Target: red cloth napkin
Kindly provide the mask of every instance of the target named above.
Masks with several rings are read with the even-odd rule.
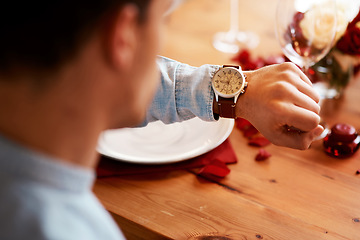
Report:
[[[203,176],[211,175],[222,178],[226,176],[230,171],[225,164],[237,163],[237,159],[229,140],[226,140],[219,146],[207,153],[192,159],[172,164],[150,165],[146,165],[134,164],[113,160],[103,156],[100,160],[99,164],[96,170],[97,176],[98,178],[116,176],[133,175],[149,173],[164,172],[175,170],[190,170],[198,168],[202,168],[196,173]]]

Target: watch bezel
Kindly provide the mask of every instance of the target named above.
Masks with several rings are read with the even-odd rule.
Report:
[[[222,67],[217,71],[215,72],[213,77],[212,80],[212,87],[214,91],[216,94],[216,98],[217,98],[217,95],[222,97],[225,98],[233,98],[233,97],[237,98],[244,89],[245,88],[245,84],[246,80],[244,75],[240,67],[238,69],[234,67]],[[231,69],[232,71],[236,71],[241,75],[242,79],[242,84],[238,91],[234,92],[236,93],[229,94],[225,94],[218,91],[215,86],[215,81],[218,73],[224,69]]]

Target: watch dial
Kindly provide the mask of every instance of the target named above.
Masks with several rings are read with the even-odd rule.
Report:
[[[230,95],[237,93],[242,89],[243,82],[243,78],[239,71],[236,70],[231,68],[223,68],[218,71],[215,75],[213,79],[213,85],[215,89],[219,92],[223,94]]]

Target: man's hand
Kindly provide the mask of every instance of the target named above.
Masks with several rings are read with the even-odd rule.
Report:
[[[316,91],[312,88],[312,83],[300,69],[291,63],[283,63],[262,68],[258,70],[249,72],[244,72],[249,83],[245,94],[239,97],[236,107],[236,113],[238,117],[244,118],[251,122],[266,138],[276,145],[284,146],[299,149],[307,149],[315,138],[319,136],[324,129],[319,125],[320,119],[319,114],[320,110],[319,101],[319,96]]]

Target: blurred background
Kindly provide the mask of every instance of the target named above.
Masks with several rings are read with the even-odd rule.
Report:
[[[166,44],[161,54],[167,57],[195,66],[199,66],[205,64],[221,64],[231,63],[231,58],[236,54],[227,53],[223,53],[215,49],[212,44],[213,37],[217,32],[228,31],[230,26],[230,0],[186,0],[173,13],[170,17],[167,33]],[[274,54],[280,54],[281,50],[275,36],[275,16],[277,0],[239,0],[239,29],[243,31],[251,31],[259,36],[260,40],[259,45],[251,51],[254,56],[266,56]]]

